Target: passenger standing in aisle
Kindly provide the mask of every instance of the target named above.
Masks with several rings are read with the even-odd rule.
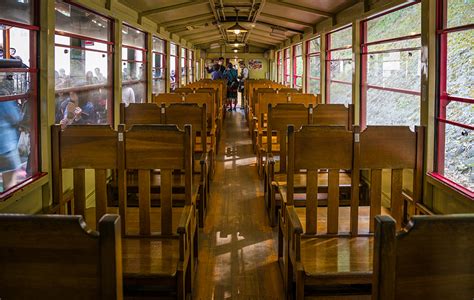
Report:
[[[237,89],[238,85],[237,76],[238,78],[237,70],[233,67],[232,63],[228,63],[227,68],[224,74],[224,78],[227,79],[227,106],[230,108],[227,110],[231,111],[232,109],[236,110],[237,100]],[[232,102],[234,105],[234,107],[232,107]]]
[[[220,66],[217,64],[215,64],[213,68],[213,72],[211,74],[211,78],[212,80],[216,80],[223,79],[223,74],[220,70]]]
[[[239,65],[241,69],[241,73],[239,77],[240,80],[239,85],[239,92],[241,93],[241,97],[242,101],[241,106],[242,109],[246,106],[244,105],[245,101],[245,82],[249,77],[249,71],[244,62],[245,61],[241,61],[240,60]]]

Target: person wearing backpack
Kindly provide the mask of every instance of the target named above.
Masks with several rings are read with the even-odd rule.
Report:
[[[224,78],[227,79],[227,101],[228,111],[235,110],[236,110],[237,102],[237,93],[238,83],[237,76],[238,78],[237,70],[233,67],[232,63],[228,63],[226,70],[224,74]],[[234,104],[234,106],[232,109],[232,104]]]

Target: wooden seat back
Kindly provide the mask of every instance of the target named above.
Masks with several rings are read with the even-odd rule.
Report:
[[[287,201],[288,205],[294,205],[294,173],[303,170],[307,170],[306,187],[306,234],[317,234],[318,221],[317,217],[318,201],[318,172],[322,169],[328,169],[328,190],[327,213],[327,234],[338,234],[339,228],[339,174],[340,170],[348,170],[352,169],[353,148],[353,132],[349,131],[344,126],[326,126],[304,125],[299,131],[295,132],[295,127],[291,124],[288,128],[288,152]],[[351,204],[351,222],[357,217],[358,207]]]
[[[315,106],[320,103],[318,103],[318,98],[313,94],[290,93],[289,93],[285,93],[288,97],[287,99],[289,103],[299,103],[303,104],[307,106],[311,104],[311,105]]]
[[[209,129],[212,129],[215,124],[215,122],[217,114],[217,107],[215,102],[214,93],[204,92],[206,91],[199,91],[201,92],[191,94],[187,94],[185,100],[186,103],[195,103],[201,106],[205,104],[207,107],[207,124]]]
[[[163,103],[167,103],[165,104],[171,103],[175,103],[184,102],[185,100],[185,95],[174,93],[165,93],[156,95],[155,96],[153,99],[153,103],[160,105]]]
[[[119,189],[119,209],[122,220],[122,231],[127,235],[126,220],[127,215],[126,170],[138,170],[139,224],[139,236],[152,236],[150,208],[151,204],[150,171],[159,169],[161,181],[160,188],[161,212],[161,235],[173,235],[172,208],[172,202],[173,170],[182,170],[185,177],[185,206],[192,206],[192,130],[191,125],[184,125],[184,131],[179,129],[176,125],[135,125],[126,131],[123,123],[119,127],[119,169],[118,173]]]
[[[421,201],[421,188],[422,184],[424,129],[423,127],[416,127],[415,132],[411,131],[409,127],[405,126],[368,126],[360,135],[360,142],[355,144],[355,156],[358,168],[370,170],[370,192],[371,205],[370,232],[373,232],[374,224],[373,218],[381,213],[382,201],[382,170],[387,169],[391,171],[390,213],[397,223],[397,229],[400,229],[404,221],[404,201],[403,180],[403,169],[409,169],[414,170],[413,183],[413,199],[415,203]]]
[[[471,299],[474,294],[474,261],[472,252],[474,248],[474,237],[472,233],[474,229],[474,215],[413,216],[406,231],[397,233],[395,220],[388,216],[377,216],[374,251],[372,299],[379,300],[412,299],[432,299],[436,300],[449,299]]]
[[[81,216],[38,215],[0,214],[0,296],[6,299],[122,299],[122,258],[120,224],[120,218],[116,215],[106,215],[101,218],[98,224],[99,232],[90,231]]]
[[[313,108],[311,104],[307,108],[304,104],[284,103],[278,104],[268,104],[267,138],[267,153],[272,153],[273,149],[272,136],[275,131],[277,133],[277,137],[280,147],[280,172],[286,172],[287,140],[286,136],[288,125],[292,124],[295,128],[299,129],[301,126],[311,124],[313,123]]]
[[[52,155],[53,205],[58,205],[60,214],[66,213],[63,185],[63,169],[73,169],[73,189],[74,195],[73,210],[67,213],[72,214],[85,216],[86,202],[86,169],[93,169],[95,174],[95,192],[96,222],[106,213],[107,207],[107,170],[113,170],[117,168],[118,153],[117,152],[117,132],[107,125],[72,125],[63,130],[60,125],[52,125]],[[94,220],[86,220],[91,223]]]
[[[348,130],[352,130],[353,120],[353,114],[354,112],[352,104],[346,106],[342,104],[317,104],[314,110],[314,124],[324,126],[345,126]]]
[[[206,103],[199,105],[196,103],[174,103],[167,106],[162,103],[162,124],[172,124],[177,125],[180,129],[184,130],[185,124],[190,124],[192,127],[193,142],[196,140],[196,136],[200,136],[201,148],[203,152],[206,152],[207,146],[207,122]],[[193,147],[194,149],[194,142]]]
[[[162,123],[161,119],[161,115],[160,106],[155,103],[132,103],[127,106],[121,103],[120,108],[120,124],[126,124],[127,128],[134,124],[158,124]]]
[[[182,87],[180,88],[176,88],[174,91],[174,93],[179,94],[187,94],[194,93],[194,90],[192,88],[186,87]]]
[[[300,93],[302,92],[301,89],[292,88],[282,87],[284,88],[280,88],[276,91],[278,91],[278,93],[286,94],[291,93]]]

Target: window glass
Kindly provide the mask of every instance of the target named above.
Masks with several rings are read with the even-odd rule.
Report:
[[[143,32],[123,24],[122,35],[123,44],[122,51],[122,102],[127,105],[131,103],[142,103],[146,102],[147,92],[146,63],[146,34]]]
[[[352,26],[349,27],[329,34],[330,48],[330,49],[345,48],[350,48],[352,45]]]
[[[65,3],[65,2],[56,0],[55,4],[56,16],[56,31],[69,34],[77,35],[100,40],[109,41],[111,34],[111,21],[106,18],[79,7]]]
[[[183,48],[181,48],[180,55],[181,53],[180,60],[180,84],[181,86],[185,86],[186,85],[187,69],[187,49]]]
[[[318,37],[319,38],[312,39],[308,41],[309,46],[308,48],[308,52],[311,53],[320,52],[320,38]]]
[[[474,1],[470,0],[446,0],[447,4],[447,26],[448,28],[461,26],[470,24],[474,24]]]
[[[18,26],[12,26],[0,20],[0,202],[5,199],[23,182],[38,175],[39,169],[38,156],[39,152],[38,133],[38,101],[37,66],[36,43],[37,31],[27,25],[33,25],[34,21],[28,16],[33,14],[31,6],[32,2],[2,1],[0,5],[0,18],[19,23]]]
[[[471,130],[449,124],[444,124],[445,129],[444,134],[445,151],[444,153],[444,177],[445,177],[454,182],[471,191],[474,191],[473,168],[474,169],[472,151],[472,145],[474,145],[474,130]]]
[[[193,69],[194,57],[194,52],[190,50],[188,50],[188,82],[190,83],[194,81],[194,73]]]
[[[421,20],[421,4],[417,3],[364,22],[363,27],[368,42],[376,42],[369,46],[362,45],[362,63],[366,72],[363,76],[362,101],[365,108],[365,120],[367,125],[403,125],[414,126],[420,124],[420,111],[421,101],[420,97],[421,71],[421,38],[412,35],[420,34]],[[390,25],[397,22],[396,27]],[[393,39],[387,43],[387,39]]]
[[[56,105],[55,122],[65,126],[72,124],[104,124],[111,123],[113,110],[112,77],[112,60],[113,46],[110,39],[110,20],[79,7],[57,1],[56,8],[55,63],[55,75]]]
[[[395,11],[367,21],[367,41],[368,43],[372,42],[402,37],[421,33],[421,5],[411,5],[409,7]],[[392,25],[396,23],[396,27]]]
[[[123,25],[122,30],[122,44],[128,46],[136,47],[141,49],[145,49],[146,47],[146,34],[143,32],[126,25]]]
[[[307,93],[320,94],[320,52],[320,37],[317,37],[308,41],[307,44],[308,53],[307,54]]]
[[[327,34],[328,48],[326,52],[327,61],[326,62],[327,81],[326,88],[326,101],[329,103],[333,103],[348,104],[352,103],[352,88],[353,58],[351,46],[352,44],[352,26],[332,33]]]
[[[474,98],[474,29],[448,33],[447,56],[447,92],[451,95],[461,97]]]
[[[171,42],[170,49],[171,52],[170,57],[170,87],[171,91],[174,91],[178,86],[178,78],[176,78],[177,74],[176,74],[178,67],[178,62],[179,62],[177,54],[178,54],[178,46],[172,43]]]
[[[473,12],[474,2],[470,0],[440,0],[439,7],[445,11],[438,12],[440,16],[448,18],[440,21],[438,31],[440,44],[438,56],[440,60],[439,82],[438,113],[437,117],[438,133],[437,137],[438,157],[436,168],[438,174],[455,183],[453,186],[474,197],[474,85],[473,81],[474,73],[474,51],[472,46],[474,42],[474,17]]]
[[[34,21],[34,17],[33,10],[32,6],[35,0],[27,1],[29,0],[2,0],[0,3],[0,19],[6,20],[28,25],[33,25]]]
[[[288,48],[286,49],[284,49],[284,73],[283,84],[288,85],[290,84],[291,80],[290,76],[291,68],[291,64],[290,49]]]
[[[166,92],[166,53],[165,55],[166,47],[166,41],[160,39],[153,36],[153,63],[152,67],[153,87],[153,94],[160,94]]]
[[[301,56],[302,54],[302,44],[297,44],[299,45],[295,45],[294,48],[294,56]]]

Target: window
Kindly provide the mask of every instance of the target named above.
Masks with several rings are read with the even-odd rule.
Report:
[[[277,54],[277,81],[278,83],[282,83],[283,81],[283,65],[281,51],[278,51]]]
[[[146,53],[146,33],[124,24],[122,28],[122,102],[127,105],[130,103],[145,103],[147,98]]]
[[[298,44],[298,45],[293,46],[293,87],[296,88],[302,88],[303,82],[303,63],[302,48],[303,48],[302,44]]]
[[[180,50],[180,64],[181,72],[180,81],[180,86],[184,86],[186,85],[187,73],[187,49],[181,47]]]
[[[474,197],[474,67],[474,21],[473,17],[474,1],[449,0],[439,1],[438,14],[439,59],[439,84],[437,120],[437,161],[435,177],[457,188],[469,196]]]
[[[352,32],[352,26],[348,26],[328,34],[327,37],[326,64],[326,103],[338,103],[347,104],[352,103]]]
[[[112,24],[110,20],[104,17],[77,6],[60,1],[55,1],[56,14],[55,57],[55,85],[56,97],[55,122],[66,126],[70,124],[101,124],[112,123],[113,110],[112,67],[113,42],[111,40],[111,32]]]
[[[170,45],[170,87],[171,91],[173,91],[177,88],[179,84],[177,79],[176,76],[176,72],[178,69],[178,47],[176,44],[172,43]]]
[[[33,7],[34,1],[24,2],[7,2],[0,4],[0,200],[6,199],[18,188],[27,183],[32,179],[39,177],[38,164],[38,98],[36,41],[39,28],[34,25],[38,22],[34,18]]]
[[[308,93],[319,94],[321,93],[320,88],[320,77],[321,79],[320,71],[321,73],[320,66],[320,37],[309,40],[306,45],[307,53],[307,76],[306,89]]]
[[[153,90],[153,94],[157,95],[166,92],[166,41],[153,36],[153,61],[152,70]]]
[[[286,48],[285,50],[284,48],[284,73],[283,84],[289,86],[290,86],[291,82],[290,73],[291,69],[291,65],[290,48]]]
[[[406,6],[369,19],[362,22],[362,78],[361,115],[362,125],[405,125],[412,126],[420,124],[420,93],[421,71],[421,3]]]
[[[194,60],[194,51],[188,50],[188,82],[190,83],[194,82],[194,72],[193,68]]]

